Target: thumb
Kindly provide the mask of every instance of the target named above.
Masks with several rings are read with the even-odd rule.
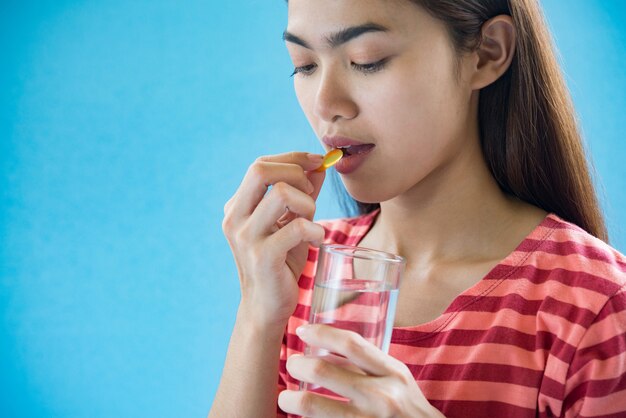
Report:
[[[326,176],[326,171],[319,172],[313,171],[307,171],[306,174],[308,178],[314,186],[314,191],[310,194],[313,199],[317,200]]]

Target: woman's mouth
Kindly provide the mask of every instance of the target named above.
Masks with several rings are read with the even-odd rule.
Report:
[[[345,156],[355,155],[363,153],[368,151],[376,145],[373,144],[365,144],[361,145],[354,145],[343,147],[338,147],[338,149],[341,149]]]
[[[340,148],[344,155],[334,166],[337,171],[342,174],[349,174],[353,172],[364,162],[368,155],[373,149],[376,146],[373,144],[365,144],[361,145],[354,145]]]

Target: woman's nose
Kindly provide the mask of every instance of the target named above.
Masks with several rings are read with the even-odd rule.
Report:
[[[352,119],[357,116],[358,112],[357,106],[350,94],[347,82],[331,72],[327,72],[321,76],[315,100],[315,112],[318,117],[326,121],[333,122],[339,118]]]

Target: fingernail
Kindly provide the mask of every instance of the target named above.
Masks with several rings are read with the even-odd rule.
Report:
[[[295,331],[298,336],[301,337],[306,334],[306,332],[308,328],[306,325],[302,325],[302,326],[297,327]]]
[[[311,162],[320,163],[322,162],[323,158],[323,156],[322,155],[309,153],[308,152],[307,157]]]

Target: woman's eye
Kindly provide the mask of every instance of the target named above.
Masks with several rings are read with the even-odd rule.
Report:
[[[382,60],[372,63],[362,64],[352,63],[353,68],[354,68],[366,74],[373,73],[382,70],[387,62],[387,59],[382,59]]]
[[[356,63],[351,63],[351,66],[357,70],[365,74],[369,74],[374,73],[383,69],[387,62],[387,59],[383,59],[373,63],[360,64]],[[299,74],[302,76],[308,76],[312,74],[316,65],[314,64],[310,64],[305,66],[295,67],[290,77]]]
[[[315,65],[314,64],[310,64],[305,66],[295,67],[293,72],[290,76],[290,77],[296,74],[300,74],[303,76],[307,76],[311,74],[313,69]]]

